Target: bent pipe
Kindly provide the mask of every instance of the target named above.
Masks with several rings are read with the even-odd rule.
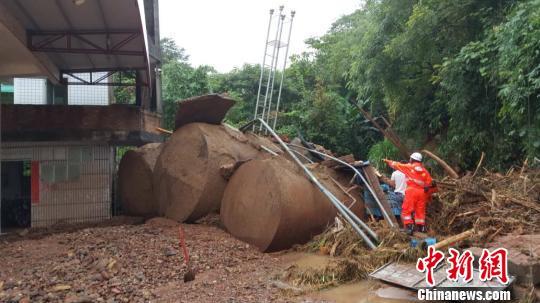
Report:
[[[353,166],[339,159],[324,153],[320,152],[316,150],[309,150],[305,147],[293,144],[288,144],[291,146],[298,148],[305,149],[311,152],[320,154],[321,155],[337,162],[346,166],[350,168],[354,171],[355,175],[359,176],[362,181],[364,184],[368,189],[372,195],[379,206],[382,212],[385,219],[389,224],[391,227],[396,228],[395,224],[393,222],[380,201],[367,181],[359,171]]]
[[[371,249],[375,249],[376,245],[371,240],[359,227],[355,222],[356,220],[361,221],[356,215],[347,212],[348,209],[342,204],[340,200],[336,198],[333,194],[322,185],[309,169],[307,169],[291,150],[265,121],[259,118],[252,121],[240,128],[241,131],[244,131],[256,122],[260,122],[262,126],[264,126],[283,148],[300,167],[304,172],[313,184],[315,184],[318,188],[329,200],[356,232],[361,236],[364,241]],[[364,224],[362,225],[366,226],[370,234],[376,234]],[[353,219],[350,214],[357,218]]]
[[[344,193],[350,197],[353,201],[349,206],[346,206],[343,202],[339,201],[341,206],[344,210],[346,212],[350,215],[353,220],[362,227],[377,241],[378,241],[378,237],[376,233],[371,229],[351,211],[350,210],[352,207],[356,202],[356,200],[349,193],[342,189],[340,184],[335,180],[332,177],[332,180]],[[315,163],[313,161],[305,156],[299,152],[295,150],[291,149],[291,151],[295,153],[299,156],[301,156],[305,158],[308,162],[313,163]]]

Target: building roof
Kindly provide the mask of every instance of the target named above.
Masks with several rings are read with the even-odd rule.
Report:
[[[150,72],[149,58],[144,0],[0,0],[0,6],[3,6],[16,21],[26,32],[26,48],[33,53],[46,54],[47,59],[60,71],[66,72],[133,69],[145,69]],[[12,32],[21,41],[21,33],[14,33],[14,24],[0,19],[0,24]],[[12,51],[17,51],[17,47],[12,44]]]

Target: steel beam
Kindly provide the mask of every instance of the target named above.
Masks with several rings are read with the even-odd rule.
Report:
[[[145,56],[144,50],[139,50],[125,49],[128,43],[141,36],[140,31],[134,30],[111,30],[107,31],[99,30],[84,30],[62,31],[33,31],[27,31],[27,47],[31,50],[37,52],[68,53],[91,54],[119,55],[140,56]],[[116,43],[111,45],[107,42],[111,36],[121,36],[121,40]],[[75,41],[79,42],[80,46],[74,46]],[[100,43],[93,40],[98,36]]]
[[[130,86],[135,87],[144,86],[148,86],[148,83],[140,81],[133,83],[122,81],[122,74],[129,72],[136,72],[135,70],[115,69],[117,70],[111,70],[97,71],[93,70],[79,71],[76,72],[72,71],[62,71],[61,75],[63,80],[68,75],[71,79],[62,82],[63,84],[70,85],[86,85],[109,86]],[[109,79],[115,74],[119,74],[119,81],[113,82],[104,82],[104,80]],[[106,72],[106,74],[95,77],[94,73],[99,72]],[[80,74],[87,74],[89,80],[84,79]]]

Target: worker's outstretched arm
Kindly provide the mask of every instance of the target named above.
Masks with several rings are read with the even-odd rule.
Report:
[[[402,172],[411,168],[412,168],[412,165],[408,163],[405,164],[398,162],[386,159],[383,159],[384,162],[388,164],[387,165],[394,169],[398,170]]]

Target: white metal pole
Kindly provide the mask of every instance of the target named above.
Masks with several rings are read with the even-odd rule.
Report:
[[[287,43],[283,65],[282,73],[280,83],[277,101],[276,104],[276,112],[272,128],[275,129],[276,127],[279,110],[281,96],[285,73],[288,56],[290,41],[293,23],[293,20],[295,15],[295,11],[292,11],[291,13],[289,30],[288,34]]]
[[[265,46],[261,68],[259,83],[255,108],[254,119],[258,118],[257,117],[260,98],[260,96],[262,85],[263,75],[264,77],[265,66],[267,54],[269,38],[271,26],[272,18],[274,11],[275,10],[271,8],[269,17],[267,33],[266,37]],[[255,129],[255,125],[253,125],[253,132]]]

